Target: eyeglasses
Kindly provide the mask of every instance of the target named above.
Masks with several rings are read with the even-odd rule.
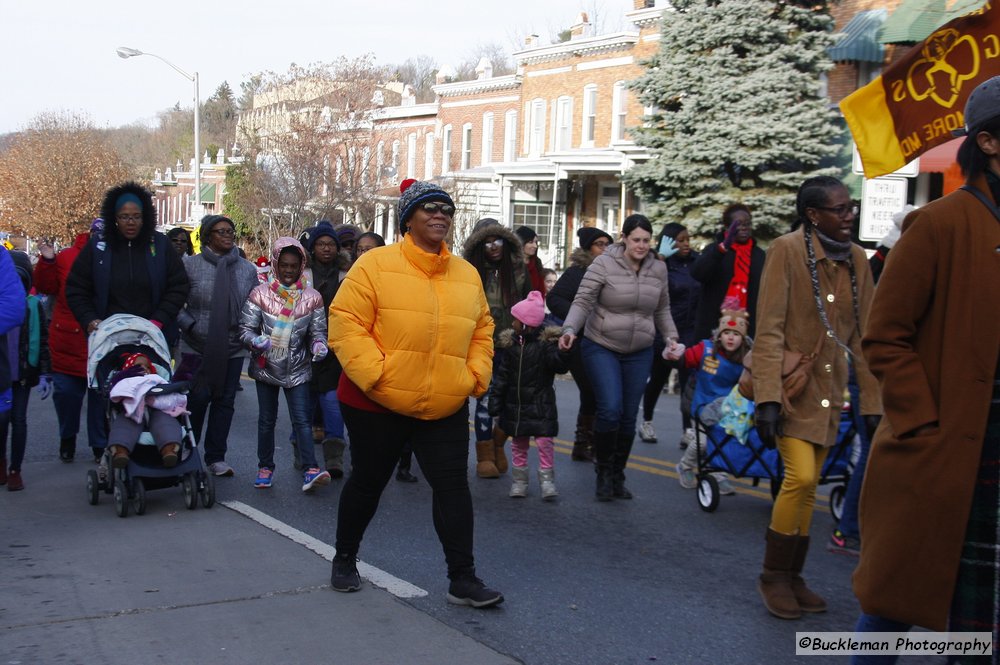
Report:
[[[846,204],[834,207],[818,206],[814,206],[815,209],[827,211],[835,215],[841,219],[845,219],[851,216],[857,216],[859,212],[859,206],[851,204],[851,205]]]
[[[325,242],[321,241],[317,241],[314,245],[314,248],[332,249],[337,247],[337,243],[329,241]]]
[[[129,222],[142,222],[142,214],[118,214],[115,221],[128,223]]]
[[[498,249],[503,247],[504,242],[502,238],[497,238],[491,241],[485,241],[483,245],[487,248],[493,248]]]
[[[231,229],[213,229],[211,232],[222,237],[227,238],[231,238],[235,237],[235,231]]]
[[[421,209],[430,214],[433,215],[440,211],[443,214],[448,217],[453,217],[455,210],[454,206],[445,203],[429,202],[421,204]]]
[[[611,242],[605,239],[600,239],[600,240],[593,241],[592,246],[598,246],[596,247],[606,248],[610,243]]]

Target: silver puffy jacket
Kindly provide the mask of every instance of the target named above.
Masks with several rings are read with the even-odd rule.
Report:
[[[251,348],[251,340],[260,335],[271,335],[283,305],[282,299],[265,283],[254,288],[242,309],[240,317],[240,341],[250,349],[252,357],[249,374],[252,379],[287,388],[311,381],[311,348],[316,340],[325,346],[327,342],[327,317],[321,294],[313,288],[304,288],[293,311],[294,324],[289,343],[288,356],[277,360],[272,357],[271,351],[261,353]],[[258,360],[262,356],[265,360],[262,368]]]

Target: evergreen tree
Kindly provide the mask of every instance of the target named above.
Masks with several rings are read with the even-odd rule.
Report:
[[[632,130],[637,142],[649,148],[655,157],[627,172],[625,180],[649,202],[657,220],[682,222],[696,235],[711,235],[718,231],[723,208],[739,201],[752,208],[756,237],[767,238],[786,232],[795,215],[794,196],[798,185],[807,177],[820,174],[839,175],[839,169],[829,167],[829,159],[836,154],[838,132],[828,100],[820,95],[820,75],[832,66],[826,51],[833,23],[824,4],[775,0],[673,0],[674,11],[665,12],[659,51],[648,63],[647,72],[631,84],[644,105],[655,109],[645,126]]]

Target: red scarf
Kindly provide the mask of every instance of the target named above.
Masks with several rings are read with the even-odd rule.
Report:
[[[741,308],[748,309],[748,293],[751,253],[754,242],[749,241],[743,244],[733,244],[731,248],[735,256],[733,275],[727,290],[726,299],[733,298],[737,299]]]

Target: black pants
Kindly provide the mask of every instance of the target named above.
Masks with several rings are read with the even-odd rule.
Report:
[[[450,416],[435,421],[426,421],[402,415],[368,412],[341,403],[342,414],[349,434],[352,466],[350,475],[340,495],[336,540],[337,553],[352,556],[357,554],[365,531],[377,509],[381,495],[394,471],[405,443],[409,442],[420,466],[432,490],[432,509],[434,526],[444,551],[449,577],[474,571],[473,542],[473,508],[468,482],[469,414],[467,404]]]
[[[571,374],[578,388],[579,394],[579,416],[594,416],[597,410],[596,399],[593,388],[584,366],[581,354],[579,341],[578,339],[570,351],[567,363]]]

